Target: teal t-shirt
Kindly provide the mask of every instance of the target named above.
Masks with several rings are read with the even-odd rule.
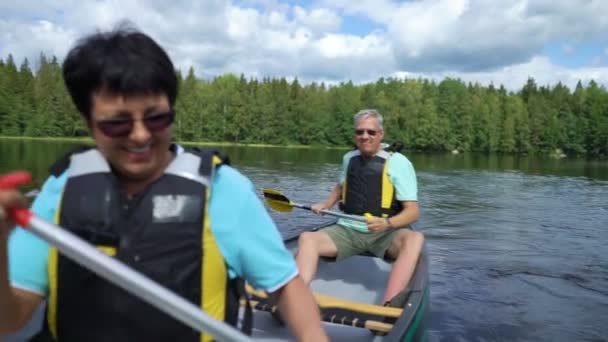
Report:
[[[417,182],[415,170],[411,162],[402,154],[394,151],[387,160],[388,166],[388,175],[391,182],[395,188],[395,196],[398,201],[418,201],[417,192]],[[340,218],[337,223],[342,226],[366,233],[368,232],[367,223]],[[348,164],[355,151],[344,154],[339,184],[344,184],[346,177]]]
[[[292,255],[286,248],[275,224],[255,192],[255,188],[249,179],[230,166],[220,166],[213,179],[209,205],[211,228],[220,250],[226,262],[231,277],[239,276],[245,279],[255,287],[270,292],[274,292],[286,284],[299,273]],[[24,229],[18,228],[10,235],[8,248],[9,262],[9,276],[12,286],[45,296],[48,292],[48,278],[47,265],[49,246],[47,242]],[[63,188],[68,177],[66,172],[59,177],[50,176],[46,181],[32,206],[32,211],[45,220],[53,222]]]

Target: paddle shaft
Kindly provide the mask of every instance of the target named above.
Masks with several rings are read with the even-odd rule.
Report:
[[[304,205],[293,202],[278,190],[266,188],[262,190],[264,196],[271,208],[280,211],[290,211],[291,207],[295,207],[307,210],[312,211],[312,208],[308,205]],[[333,216],[356,221],[366,222],[366,218],[363,216],[345,214],[337,212],[326,210],[320,210],[321,213]]]
[[[382,322],[373,320],[358,320],[360,319],[341,315],[342,316],[327,314],[321,312],[321,320],[330,323],[338,324],[355,327],[364,328],[374,331],[388,333],[393,328],[392,324]],[[274,312],[278,310],[276,306],[263,302],[254,300],[250,300],[252,307],[257,310],[269,312]]]
[[[22,227],[28,229],[57,248],[62,254],[99,275],[103,278],[120,287],[153,306],[166,313],[192,328],[198,331],[207,333],[222,341],[253,341],[234,328],[221,321],[215,319],[205,313],[198,307],[114,258],[110,257],[93,247],[89,243],[66,230],[56,225],[49,223],[35,215],[28,209],[11,209],[8,216]],[[0,177],[0,189],[8,189],[15,186],[11,179]]]
[[[361,216],[345,214],[337,212],[326,210],[320,210],[321,213],[341,218],[357,221],[362,222],[366,222],[366,221],[365,217]],[[291,203],[292,206],[303,209],[312,211],[312,208],[309,206],[296,203]]]
[[[32,216],[28,226],[29,230],[56,247],[62,254],[96,273],[100,276],[136,296],[194,329],[201,332],[206,332],[218,339],[224,341],[249,341],[250,339],[235,329],[220,321],[216,320],[191,303],[117,260],[108,256],[94,248],[85,241],[57,226],[46,222],[36,216]]]

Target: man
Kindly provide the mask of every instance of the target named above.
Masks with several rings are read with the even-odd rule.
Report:
[[[354,115],[355,141],[358,149],[346,154],[343,158],[342,171],[339,183],[333,189],[326,201],[315,204],[311,207],[316,214],[331,208],[341,199],[344,213],[369,216],[364,223],[340,218],[337,224],[317,232],[307,232],[300,235],[297,261],[303,281],[308,284],[313,280],[319,257],[335,258],[341,260],[360,253],[369,252],[380,258],[395,259],[384,296],[383,305],[402,307],[402,293],[413,275],[424,241],[422,233],[406,229],[419,218],[419,208],[417,200],[417,185],[415,171],[409,160],[400,153],[384,151],[382,142],[384,135],[382,116],[375,110],[363,110]]]
[[[199,306],[213,317],[237,326],[241,298],[244,288],[241,278],[276,296],[280,310],[298,339],[304,341],[323,341],[327,339],[321,324],[319,311],[311,294],[299,276],[295,262],[284,246],[276,227],[256,195],[251,182],[214,153],[195,150],[189,151],[171,142],[175,100],[177,96],[177,79],[173,64],[164,50],[145,34],[124,27],[115,31],[91,35],[80,41],[68,54],[63,65],[64,80],[74,103],[86,122],[96,146],[76,152],[56,163],[31,208],[36,214],[63,227]],[[192,341],[211,340],[210,336],[196,332],[61,255],[44,241],[22,229],[13,230],[6,214],[7,209],[26,206],[23,197],[18,191],[0,191],[0,336],[19,330],[28,321],[39,304],[48,299],[45,324],[37,339],[43,341]]]

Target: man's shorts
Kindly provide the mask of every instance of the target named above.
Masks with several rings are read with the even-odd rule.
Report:
[[[338,251],[335,260],[337,261],[345,259],[349,257],[363,253],[370,253],[380,258],[385,258],[393,239],[400,230],[406,228],[392,229],[379,233],[365,233],[352,229],[346,228],[337,224],[335,224],[321,230],[321,232],[327,233],[336,246]]]

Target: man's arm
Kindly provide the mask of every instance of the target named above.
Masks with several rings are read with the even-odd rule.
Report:
[[[402,155],[397,153],[393,155],[389,161],[389,175],[393,184],[396,189],[396,195],[401,205],[401,209],[399,213],[389,218],[372,218],[368,219],[368,227],[371,232],[379,232],[394,228],[402,228],[415,222],[419,219],[420,215],[417,193],[417,181],[415,171],[410,161]]]
[[[298,341],[329,341],[320,321],[320,311],[311,292],[298,275],[279,290],[271,295],[278,296],[278,306],[283,318],[285,319],[294,335],[297,337]]]
[[[390,218],[388,222],[391,228],[401,228],[416,222],[420,216],[417,191],[418,189],[416,173],[412,164],[404,155],[397,153],[388,160],[389,176],[396,190],[396,195],[397,199],[401,204],[402,209],[398,214]]]
[[[311,208],[315,213],[320,214],[320,211],[323,210],[331,209],[340,199],[342,195],[342,185],[338,183],[334,188],[327,199],[325,201],[317,203],[311,206]]]
[[[398,214],[387,219],[387,223],[389,224],[390,228],[399,228],[404,227],[417,221],[420,216],[420,212],[419,205],[417,201],[401,201],[402,209]]]

